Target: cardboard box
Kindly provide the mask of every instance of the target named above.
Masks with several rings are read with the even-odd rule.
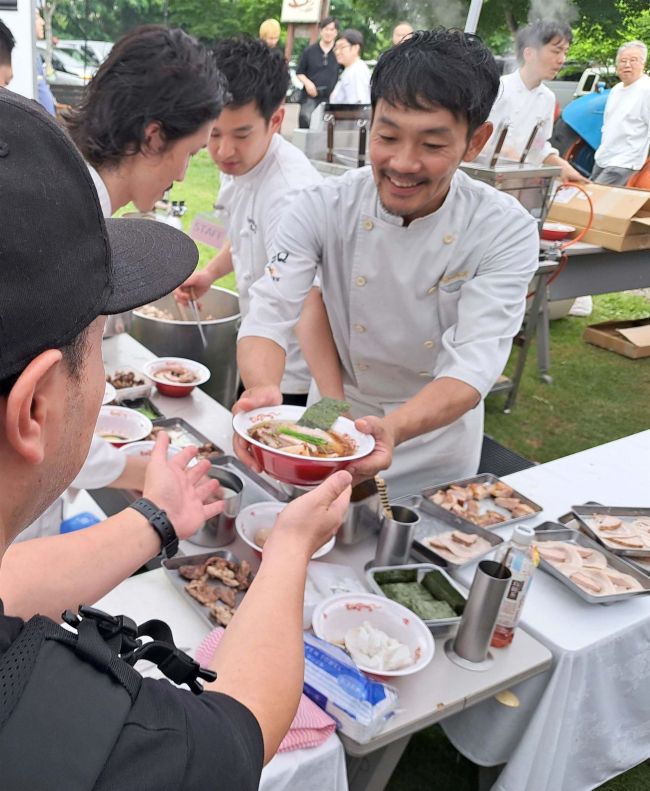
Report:
[[[612,321],[591,325],[586,328],[583,337],[585,341],[597,346],[610,350],[629,358],[636,359],[650,357],[650,316],[642,319],[623,321]]]
[[[593,216],[590,229],[583,238],[584,241],[609,249],[620,251],[646,249],[650,248],[650,191],[595,184],[588,184],[583,187],[589,195],[593,206]],[[585,195],[578,189],[570,187],[558,192],[549,210],[548,220],[571,224],[579,230],[584,229],[588,223],[590,215],[589,203]]]

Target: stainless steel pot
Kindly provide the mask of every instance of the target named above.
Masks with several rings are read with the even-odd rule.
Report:
[[[130,334],[157,355],[182,357],[200,362],[209,368],[212,377],[201,388],[228,409],[236,400],[238,384],[236,353],[237,334],[240,323],[239,303],[236,293],[214,286],[200,299],[202,324],[208,347],[204,349],[196,322],[192,320],[191,311],[186,309],[184,318],[173,296],[169,295],[152,303],[157,308],[167,311],[174,316],[173,320],[154,318],[142,314],[141,310],[134,310]],[[210,320],[202,320],[207,315],[212,316]]]

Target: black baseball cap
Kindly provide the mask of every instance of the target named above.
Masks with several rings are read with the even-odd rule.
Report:
[[[0,87],[0,380],[21,371],[31,360],[46,349],[64,347],[99,315],[110,315],[129,310],[170,293],[192,273],[198,260],[198,249],[187,235],[165,224],[143,219],[105,219],[87,166],[68,136],[38,104]]]

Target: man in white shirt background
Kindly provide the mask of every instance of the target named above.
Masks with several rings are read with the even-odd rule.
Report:
[[[501,151],[502,156],[519,161],[536,125],[540,124],[526,159],[528,163],[560,166],[563,180],[585,182],[585,178],[566,161],[560,157],[558,151],[551,146],[556,101],[553,93],[542,81],[554,79],[563,66],[572,40],[572,34],[569,26],[554,19],[534,22],[519,30],[516,36],[516,52],[519,68],[515,72],[501,77],[500,91],[489,117],[495,129],[485,149],[490,155],[495,148],[501,124],[509,124],[508,133]]]
[[[370,104],[370,70],[366,64],[361,58],[363,43],[363,36],[358,30],[346,29],[340,35],[334,47],[334,51],[337,61],[344,69],[329,98],[330,104]]]
[[[647,56],[647,47],[642,41],[629,41],[619,48],[616,60],[617,73],[621,81],[614,86],[609,94],[605,108],[601,143],[595,154],[595,165],[591,175],[595,183],[614,185],[625,185],[633,174],[640,170],[649,154],[650,142],[650,76],[644,73]]]
[[[360,479],[385,468],[393,497],[428,485],[477,472],[483,435],[483,399],[502,371],[523,316],[527,288],[538,262],[539,238],[534,218],[513,198],[471,178],[457,168],[462,160],[475,158],[492,131],[486,119],[499,87],[498,67],[488,49],[477,37],[441,28],[414,33],[382,55],[371,77],[373,116],[370,138],[371,167],[356,169],[305,190],[285,214],[277,230],[272,257],[265,274],[251,289],[251,309],[241,325],[238,354],[240,371],[247,388],[234,410],[277,404],[288,339],[316,274],[320,276],[321,288],[340,361],[339,379],[322,372],[320,362],[304,350],[322,396],[345,397],[360,430],[375,435],[376,450],[350,470]],[[240,458],[254,467],[245,442],[234,441]]]
[[[218,41],[214,50],[216,65],[227,80],[231,98],[214,123],[208,147],[210,153],[221,173],[220,190],[215,206],[217,215],[227,229],[228,241],[203,270],[196,272],[174,293],[179,302],[187,304],[192,292],[196,299],[205,293],[214,281],[233,271],[236,277],[242,318],[249,312],[249,289],[263,275],[265,266],[275,252],[274,241],[278,223],[300,190],[321,182],[322,178],[303,153],[279,135],[284,115],[284,99],[289,81],[288,67],[283,57],[256,39],[243,37]],[[311,377],[296,338],[292,338],[282,385],[284,403],[305,405]],[[307,305],[324,313],[318,290],[314,290]],[[334,356],[333,344],[329,344],[330,352]]]

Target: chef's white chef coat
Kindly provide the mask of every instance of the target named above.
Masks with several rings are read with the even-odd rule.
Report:
[[[370,70],[363,60],[359,59],[352,64],[344,69],[328,100],[332,104],[370,104]]]
[[[555,104],[555,97],[551,90],[542,83],[533,89],[529,89],[522,80],[520,70],[500,77],[500,90],[489,117],[494,127],[493,133],[485,147],[486,152],[491,156],[494,150],[500,125],[504,122],[509,123],[509,129],[504,144],[503,149],[514,149],[518,158],[523,153],[534,127],[540,120],[544,123],[538,131],[526,159],[527,163],[539,165],[551,154],[557,154],[558,150],[552,147],[550,141],[553,131]]]
[[[452,377],[468,383],[485,397],[504,368],[513,338],[522,323],[527,287],[538,264],[539,238],[535,221],[515,199],[457,171],[443,205],[436,212],[404,226],[402,219],[386,212],[380,204],[370,168],[362,168],[305,190],[278,227],[274,253],[263,276],[251,289],[251,308],[243,323],[238,337],[259,336],[269,338],[285,348],[305,297],[317,272],[342,366],[345,393],[355,417],[372,414],[384,417],[438,377]],[[415,491],[419,487],[472,474],[477,471],[483,434],[483,403],[450,425],[411,440],[397,447],[389,474],[392,496]]]
[[[215,208],[227,228],[231,246],[233,267],[237,283],[241,316],[246,316],[249,310],[249,291],[253,283],[263,275],[266,263],[275,251],[273,241],[279,221],[301,189],[322,182],[322,177],[300,150],[279,135],[275,134],[264,157],[252,170],[241,176],[222,175],[220,189]],[[308,392],[311,379],[308,367],[303,358],[298,341],[293,336],[288,348],[286,369],[281,388],[285,394],[303,394]]]
[[[601,143],[595,154],[596,164],[600,167],[619,167],[640,170],[649,154],[650,142],[650,76],[645,74],[626,88],[623,83],[616,84],[612,89],[607,99],[604,115]]]

